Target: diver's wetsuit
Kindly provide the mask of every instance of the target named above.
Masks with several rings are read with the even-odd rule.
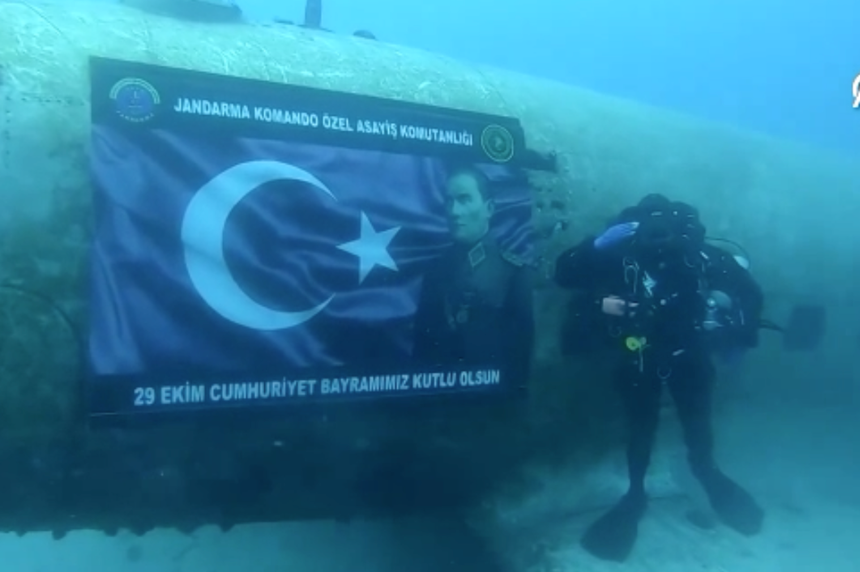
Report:
[[[757,345],[759,320],[763,304],[763,294],[749,273],[728,253],[704,242],[704,226],[697,239],[669,247],[652,247],[645,241],[632,240],[598,251],[591,237],[561,255],[556,264],[556,282],[563,287],[578,291],[576,310],[578,344],[592,349],[596,343],[617,350],[616,378],[624,403],[629,433],[627,450],[630,490],[621,502],[590,530],[583,542],[597,556],[614,560],[625,559],[635,539],[636,525],[646,506],[644,481],[658,424],[662,386],[665,382],[674,400],[686,442],[691,469],[704,486],[717,513],[730,525],[751,535],[761,526],[762,513],[748,494],[722,474],[714,463],[711,400],[714,371],[709,354],[714,350],[751,348]],[[716,289],[727,294],[732,303],[731,310],[720,316],[723,325],[714,328],[707,310],[708,293]],[[610,295],[631,303],[623,317],[604,314],[602,301]]]

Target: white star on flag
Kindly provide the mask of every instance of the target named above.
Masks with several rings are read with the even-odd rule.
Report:
[[[380,232],[374,229],[366,214],[362,210],[360,237],[356,240],[339,245],[338,248],[359,258],[359,284],[361,284],[376,265],[381,266],[397,272],[399,268],[388,251],[388,246],[401,227],[399,226]]]

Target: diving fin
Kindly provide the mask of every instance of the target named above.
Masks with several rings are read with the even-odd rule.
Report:
[[[826,332],[827,319],[825,306],[812,304],[799,304],[793,307],[786,327],[780,326],[768,320],[762,320],[760,328],[781,332],[783,336],[783,348],[787,351],[812,351],[818,347]]]
[[[643,494],[639,495],[628,493],[608,512],[603,515],[596,521],[590,525],[581,539],[580,544],[589,553],[602,560],[611,561],[622,563],[628,558],[637,540],[639,523],[645,511],[647,504],[647,500]]]
[[[722,522],[731,528],[746,536],[752,536],[757,534],[761,531],[765,515],[763,510],[756,502],[750,494],[727,476],[716,470],[700,480],[707,494],[714,511]]]

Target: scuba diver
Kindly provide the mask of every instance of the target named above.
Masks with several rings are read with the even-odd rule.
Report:
[[[597,558],[624,562],[635,544],[639,524],[648,502],[644,483],[659,420],[662,386],[667,385],[683,429],[691,471],[702,485],[715,512],[722,522],[743,534],[752,536],[760,531],[765,514],[748,492],[724,474],[715,463],[711,411],[712,389],[715,373],[710,354],[737,355],[757,345],[763,305],[763,292],[745,267],[744,260],[706,242],[706,231],[694,207],[653,193],[623,211],[599,237],[591,237],[563,253],[557,260],[555,279],[560,286],[577,291],[573,308],[575,331],[568,331],[581,352],[591,352],[598,345],[616,352],[619,359],[615,377],[623,402],[628,432],[626,453],[630,488],[617,504],[588,528],[581,541],[583,547]]]

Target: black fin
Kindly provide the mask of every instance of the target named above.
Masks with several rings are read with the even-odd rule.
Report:
[[[788,351],[811,351],[818,347],[826,332],[827,322],[826,310],[824,306],[811,304],[799,304],[793,308],[786,326],[782,329],[783,337],[783,348]]]
[[[638,525],[646,509],[647,501],[644,496],[633,495],[627,494],[612,509],[590,525],[581,539],[580,544],[589,553],[602,560],[613,561],[621,563],[627,560],[635,545],[638,535]]]

